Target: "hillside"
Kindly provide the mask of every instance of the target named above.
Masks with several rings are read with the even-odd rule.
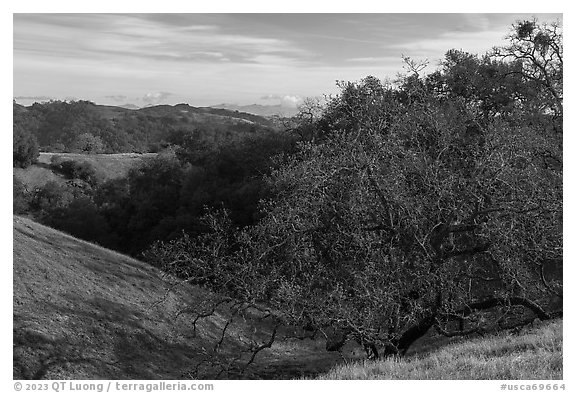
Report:
[[[160,105],[142,108],[135,111],[132,113],[142,114],[159,117],[169,117],[192,123],[214,124],[223,123],[235,123],[242,122],[258,124],[265,126],[272,126],[272,122],[264,117],[247,111],[240,111],[226,108],[208,107],[196,107],[185,104],[178,104],[173,106],[167,105]],[[96,104],[96,108],[101,107]]]
[[[103,119],[110,120],[126,116],[142,114],[149,116],[164,117],[189,118],[186,120],[194,120],[209,123],[213,121],[217,123],[224,121],[247,121],[253,123],[257,123],[266,126],[270,126],[273,124],[264,117],[277,113],[277,108],[272,106],[272,112],[257,113],[251,109],[255,107],[267,108],[264,106],[254,105],[243,107],[230,106],[229,108],[224,105],[211,107],[195,107],[184,103],[175,105],[159,105],[147,106],[142,108],[132,107],[94,104],[90,102],[86,106],[86,110]],[[30,111],[34,106],[27,107],[18,103],[14,102],[13,109],[16,114],[22,114]],[[47,105],[47,103],[36,104],[39,107]]]
[[[275,131],[276,127],[273,121],[264,117],[248,113],[216,108],[191,106],[187,104],[150,106],[138,109],[128,109],[120,106],[98,105],[88,101],[50,101],[25,107],[14,102],[13,107],[14,126],[23,132],[34,135],[42,151],[58,152],[63,151],[86,151],[85,138],[80,135],[89,134],[90,141],[95,136],[99,138],[98,151],[109,153],[155,152],[171,142],[175,133],[182,132],[195,133],[204,140],[220,141],[226,139],[235,139],[262,132],[267,133]]]
[[[245,105],[240,105],[221,103],[223,104],[214,105],[211,107],[216,108],[225,109],[231,111],[235,111],[249,113],[264,117],[277,116],[281,116],[290,117],[295,115],[299,112],[298,108],[294,107],[289,107],[278,104],[279,105],[261,105],[257,104]]]
[[[13,168],[13,175],[24,184],[27,190],[31,191],[37,187],[41,187],[50,181],[61,183],[63,183],[67,180],[62,176],[55,173],[45,165],[34,164],[26,168]]]
[[[210,294],[190,286],[172,286],[174,282],[153,267],[120,254],[77,239],[24,218],[14,216],[13,307],[14,379],[185,379],[192,368],[219,339],[230,312],[226,309],[219,310],[211,319],[198,321],[196,336],[191,315],[177,316],[185,307],[198,310]],[[323,341],[298,340],[282,338],[258,355],[257,360],[241,378],[278,378],[311,377],[320,372],[320,379],[562,379],[562,320],[545,324],[516,336],[506,333],[487,338],[457,341],[421,355],[414,353],[405,359],[355,363],[337,366],[340,356],[325,352]],[[249,318],[235,321],[225,335],[224,347],[237,348],[237,337],[254,332],[269,333],[269,327]],[[231,356],[225,349],[220,353],[210,353],[211,357]]]
[[[49,181],[54,181],[63,183],[67,180],[61,175],[50,169],[51,157],[55,155],[59,156],[66,160],[73,160],[79,162],[88,161],[104,180],[126,176],[130,168],[142,160],[157,155],[153,153],[138,154],[134,153],[114,154],[87,154],[65,153],[46,153],[44,152],[39,155],[37,163],[32,165],[27,168],[14,168],[14,175],[25,185],[28,190],[32,190],[37,187],[41,187]]]
[[[393,379],[408,380],[427,379],[438,380],[442,379],[493,380],[563,380],[563,320],[555,320],[532,328],[528,328],[517,335],[505,332],[492,336],[466,340],[462,339],[422,355],[414,354],[403,359],[382,360],[375,362],[366,361],[338,366],[320,377],[320,379]]]
[[[189,373],[202,358],[212,361],[232,359],[228,348],[238,348],[240,339],[257,333],[268,338],[269,328],[248,318],[235,320],[223,336],[222,329],[230,313],[228,309],[217,310],[213,317],[199,320],[195,336],[192,320],[193,310],[200,310],[202,302],[209,298],[210,294],[189,286],[174,286],[172,281],[162,276],[160,271],[139,261],[72,237],[24,218],[15,216],[13,231],[14,240],[13,283],[13,374],[15,379],[183,379],[190,378]],[[263,350],[243,375],[227,376],[237,378],[288,378],[314,374],[327,370],[337,362],[340,357],[323,351],[323,343],[307,340],[281,339],[270,348]],[[221,350],[213,352],[214,344],[222,340]],[[217,377],[208,369],[202,377]],[[186,307],[190,308],[187,314],[176,317]]]
[[[91,163],[96,170],[102,174],[105,179],[108,179],[126,176],[130,168],[142,160],[148,158],[156,156],[156,153],[146,153],[142,154],[132,153],[106,154],[88,154],[66,153],[40,153],[38,160],[39,164],[49,165],[53,155],[61,156],[64,160],[85,161]]]

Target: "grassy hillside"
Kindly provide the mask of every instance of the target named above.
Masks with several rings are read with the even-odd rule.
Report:
[[[130,168],[143,159],[156,156],[156,153],[148,153],[142,154],[130,153],[108,154],[86,154],[64,153],[40,153],[38,161],[41,164],[49,164],[52,156],[57,155],[67,160],[72,160],[80,162],[86,161],[92,164],[95,169],[99,172],[107,179],[121,177],[125,176],[128,172]]]
[[[415,355],[402,359],[381,360],[376,362],[368,361],[340,366],[321,376],[320,379],[398,379],[404,380],[427,379],[437,380],[444,379],[464,379],[471,380],[490,379],[513,380],[546,380],[563,378],[563,344],[562,319],[527,330],[517,335],[503,333],[490,337],[465,340],[451,344],[422,356]]]
[[[211,295],[191,286],[176,286],[158,270],[139,261],[72,237],[24,218],[15,216],[13,231],[14,240],[13,283],[13,375],[15,379],[184,379],[189,377],[188,372],[202,359],[231,360],[232,350],[240,345],[239,341],[258,334],[268,338],[269,328],[249,318],[237,318],[222,336],[222,330],[230,311],[222,308],[211,318],[199,320],[195,335],[190,313],[176,317],[186,308],[200,311],[202,303]],[[261,352],[242,378],[291,378],[325,372],[335,365],[339,358],[323,351],[323,343],[309,340],[281,339],[271,347]],[[213,351],[215,344],[224,337],[220,351]],[[209,369],[204,376],[211,377]]]
[[[16,178],[22,182],[28,190],[32,190],[37,187],[41,187],[48,182],[52,181],[64,183],[67,180],[62,176],[54,172],[45,165],[34,164],[26,168],[13,168],[13,172]]]
[[[50,167],[51,157],[55,155],[61,156],[64,160],[72,160],[80,162],[85,161],[91,163],[97,172],[101,175],[103,179],[109,179],[126,176],[130,168],[145,158],[155,156],[155,153],[138,154],[134,153],[114,154],[86,154],[64,153],[40,153],[37,163],[32,165],[27,168],[14,168],[14,173],[18,179],[24,183],[28,190],[32,190],[36,187],[40,187],[49,181],[64,182],[66,181],[63,176],[53,171]]]
[[[186,308],[198,311],[211,294],[190,286],[173,286],[174,282],[156,269],[139,261],[72,237],[24,218],[14,216],[13,307],[14,329],[14,378],[23,379],[184,379],[190,377],[189,372],[202,359],[230,359],[242,341],[257,331],[261,337],[269,337],[270,327],[255,319],[247,318],[235,320],[222,337],[222,330],[230,314],[230,309],[222,308],[211,317],[198,323],[194,334],[193,313],[177,316]],[[527,329],[519,335],[504,333],[490,337],[452,342],[438,349],[415,353],[401,360],[355,362],[337,366],[342,357],[324,351],[323,341],[289,339],[281,335],[271,348],[262,351],[244,375],[224,376],[228,378],[279,378],[312,377],[319,374],[325,379],[562,379],[562,320]],[[223,337],[222,350],[214,353],[211,348]],[[348,358],[361,355],[357,348],[349,348]],[[204,377],[216,377],[207,370]]]

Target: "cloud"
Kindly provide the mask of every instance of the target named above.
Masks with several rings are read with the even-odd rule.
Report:
[[[350,58],[346,59],[347,62],[358,63],[378,63],[385,62],[396,61],[401,57],[397,56],[367,56],[369,57],[364,57]]]
[[[287,95],[283,97],[282,98],[282,106],[291,107],[296,107],[303,102],[303,98],[301,96],[293,95]]]
[[[44,96],[17,96],[13,98],[16,100],[25,100],[44,101],[48,101],[52,99],[52,97]]]
[[[503,31],[498,30],[492,30],[468,32],[448,31],[433,37],[429,37],[399,44],[393,44],[390,47],[398,50],[407,55],[423,58],[427,58],[430,60],[436,60],[440,58],[450,49],[461,49],[471,53],[483,54],[494,46],[505,44]]]
[[[155,105],[160,103],[170,96],[174,95],[173,94],[168,92],[149,92],[151,93],[146,93],[141,99],[145,104],[150,105]]]
[[[187,101],[194,105],[206,105],[225,101],[249,104],[259,100],[276,105],[297,106],[301,97],[337,93],[336,80],[359,80],[370,74],[382,79],[402,71],[401,53],[416,60],[430,59],[430,70],[447,50],[454,48],[480,53],[498,44],[516,15],[506,14],[297,14],[162,14],[13,14],[13,95],[48,95],[60,99],[69,95],[91,100],[109,95],[106,100],[112,104],[119,93],[130,97],[130,102],[141,105]],[[173,95],[160,94],[169,90]]]
[[[261,97],[261,99],[266,100],[281,100],[283,96],[275,94],[269,94]]]
[[[303,96],[297,95],[287,95],[271,94],[261,96],[261,100],[268,100],[279,101],[281,106],[289,108],[295,108],[299,106],[304,100]]]
[[[125,101],[127,98],[127,96],[123,95],[106,95],[105,98],[111,99],[117,102]]]
[[[16,14],[14,18],[14,53],[18,56],[27,55],[46,58],[87,59],[94,61],[107,61],[110,57],[136,60],[149,59],[157,61],[180,61],[188,63],[208,63],[216,61],[224,62],[233,60],[238,63],[285,62],[314,55],[286,39],[262,36],[255,32],[232,32],[228,26],[208,25],[199,23],[193,15],[183,16],[178,24],[165,23],[159,28],[158,21],[144,15],[72,14],[61,15],[27,14]],[[173,21],[176,16],[155,17],[167,18],[166,22]]]

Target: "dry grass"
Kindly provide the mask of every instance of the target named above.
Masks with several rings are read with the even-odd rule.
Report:
[[[37,187],[41,187],[49,181],[53,181],[63,183],[67,180],[55,173],[50,169],[43,165],[38,165],[36,164],[24,169],[22,168],[14,168],[13,172],[16,178],[17,178],[25,185],[28,190],[32,190]]]
[[[144,159],[156,156],[156,153],[139,154],[135,153],[103,154],[87,154],[65,153],[40,153],[38,163],[48,165],[50,164],[51,157],[55,155],[60,156],[64,159],[68,160],[72,160],[80,162],[85,161],[90,163],[93,165],[97,172],[101,173],[106,179],[121,177],[126,175],[132,166]]]
[[[25,169],[19,168],[14,168],[14,175],[30,190],[41,187],[49,181],[55,181],[63,184],[67,180],[61,175],[53,171],[50,167],[51,157],[55,155],[59,156],[66,160],[72,160],[80,162],[85,161],[91,163],[97,172],[104,180],[126,176],[131,168],[143,159],[155,156],[155,153],[138,154],[134,153],[110,154],[92,154],[60,153],[40,153],[37,163],[32,165]]]
[[[182,285],[169,291],[174,281],[163,276],[160,271],[139,261],[81,240],[15,215],[13,231],[13,377],[19,379],[186,379],[190,370],[203,355],[205,348],[212,349],[227,316],[226,308],[198,325],[198,335],[193,335],[192,318],[186,315],[175,317],[186,306],[196,307],[211,295],[198,288]],[[259,353],[256,364],[250,367],[244,378],[291,378],[325,372],[336,364],[339,358],[322,350],[323,342],[285,341]],[[253,330],[256,326],[253,320],[238,318],[227,332],[225,348],[234,348],[240,335]],[[258,325],[259,330],[266,333],[268,326]],[[215,357],[230,355],[225,349]]]
[[[336,367],[319,379],[389,379],[412,380],[428,379],[437,380],[454,380],[458,379],[475,380],[550,380],[563,379],[562,320],[541,325],[519,335],[504,333],[491,337],[474,339],[449,345],[423,356],[414,355],[403,359],[393,359],[352,363]]]
[[[15,215],[13,231],[13,344],[13,375],[15,379],[185,379],[193,366],[216,341],[228,315],[225,309],[198,325],[198,334],[194,337],[190,316],[175,317],[186,306],[196,307],[211,294],[190,286],[179,286],[169,291],[172,281],[156,269],[139,261],[81,240]],[[309,377],[320,374],[325,379],[562,379],[562,321],[556,321],[519,336],[502,335],[489,338],[452,343],[423,355],[413,355],[403,360],[356,363],[335,367],[341,359],[337,354],[325,352],[323,341],[282,339],[258,355],[257,361],[243,377],[267,379]],[[224,350],[217,356],[229,357],[238,346],[238,337],[257,328],[265,337],[270,328],[254,320],[239,318],[229,330],[225,340],[229,353]]]

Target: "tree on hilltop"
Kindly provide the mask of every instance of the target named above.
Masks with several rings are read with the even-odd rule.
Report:
[[[542,108],[561,116],[563,112],[563,35],[562,28],[559,22],[547,23],[541,23],[535,18],[531,20],[517,21],[512,27],[511,32],[508,36],[509,45],[493,49],[492,55],[519,65],[513,72],[521,76],[526,84],[532,87],[532,93],[531,100],[539,103]]]

